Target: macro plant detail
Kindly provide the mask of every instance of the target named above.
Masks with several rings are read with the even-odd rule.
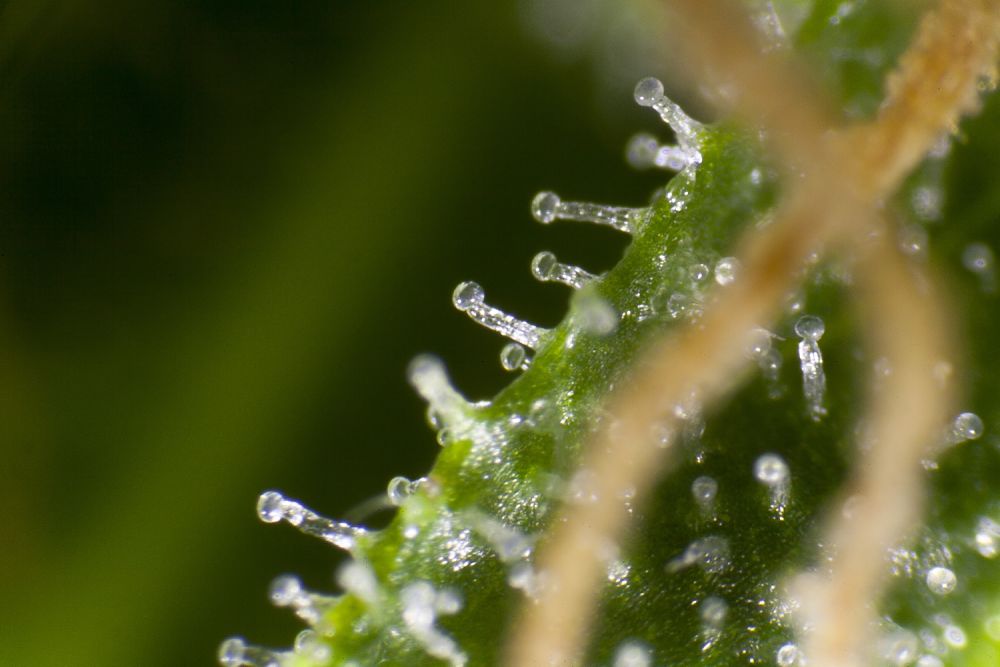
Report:
[[[268,523],[286,522],[350,554],[337,576],[343,595],[307,591],[293,576],[275,579],[270,598],[310,625],[288,652],[265,649],[231,638],[219,650],[223,665],[514,664],[689,665],[702,664],[993,664],[1000,649],[1000,608],[995,557],[1000,553],[1000,513],[990,482],[1000,467],[1000,453],[985,435],[999,415],[989,396],[996,374],[989,353],[973,347],[968,362],[953,352],[949,322],[970,306],[945,309],[930,273],[957,270],[993,306],[991,245],[946,219],[954,123],[976,107],[977,84],[995,65],[1000,10],[990,2],[945,2],[927,13],[897,65],[899,27],[875,39],[863,31],[892,12],[874,3],[808,4],[794,26],[766,3],[770,44],[762,50],[746,18],[719,2],[676,2],[673,17],[693,34],[729,38],[686,43],[694,61],[706,63],[722,109],[743,122],[696,123],[666,97],[657,79],[643,79],[634,100],[658,113],[675,134],[675,145],[642,134],[628,145],[632,164],[678,171],[645,207],[610,206],[572,201],[545,190],[530,205],[535,220],[597,223],[633,235],[616,267],[599,276],[542,251],[531,264],[532,275],[573,289],[569,313],[555,329],[538,328],[488,304],[482,286],[463,281],[451,296],[457,310],[509,339],[500,363],[519,375],[491,401],[471,402],[450,384],[440,359],[418,356],[408,371],[443,449],[434,468],[421,480],[393,479],[386,493],[399,514],[380,532],[325,518],[272,490],[261,495],[257,514]],[[785,50],[808,51],[819,43],[831,71],[846,71],[840,102],[853,114],[875,118],[846,128],[784,59]],[[966,327],[989,325],[972,313]],[[970,387],[964,363],[978,370]],[[877,106],[884,75],[887,97]]]

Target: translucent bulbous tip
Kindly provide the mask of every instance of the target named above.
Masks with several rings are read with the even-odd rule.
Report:
[[[500,354],[501,367],[508,371],[513,371],[522,367],[526,360],[527,355],[524,347],[517,343],[513,342],[505,345]]]
[[[325,664],[331,660],[331,649],[321,640],[319,635],[314,630],[308,629],[302,631],[296,636],[293,647],[294,653],[320,664]]]
[[[769,486],[776,486],[787,482],[789,475],[789,469],[787,463],[779,456],[775,454],[765,454],[757,459],[754,466],[754,473],[756,478],[761,482]]]
[[[629,164],[636,168],[647,168],[655,164],[657,153],[659,149],[659,145],[655,137],[645,133],[641,133],[632,137],[629,141],[626,147],[626,158]]]
[[[961,440],[971,440],[978,439],[983,434],[984,426],[982,419],[974,413],[969,412],[965,412],[958,415],[953,422],[952,428],[955,438]]]
[[[271,601],[275,606],[282,607],[288,606],[301,596],[302,590],[302,586],[301,582],[297,577],[290,575],[281,575],[273,580],[269,589],[269,597]]]
[[[938,595],[946,595],[954,591],[957,584],[957,578],[954,572],[950,569],[945,567],[938,566],[930,569],[927,573],[925,578],[926,584],[931,591]]]
[[[421,354],[413,359],[409,364],[407,370],[407,377],[411,384],[416,386],[428,378],[444,372],[444,366],[440,359],[430,354]]]
[[[387,486],[387,496],[390,503],[394,506],[400,506],[413,493],[414,487],[413,482],[405,477],[398,476],[391,479]]]
[[[535,255],[531,263],[531,270],[534,277],[541,281],[546,281],[551,279],[554,273],[557,263],[557,259],[554,254],[548,251],[542,251]]]
[[[461,311],[466,311],[475,306],[482,303],[485,297],[484,291],[479,284],[471,281],[466,281],[459,284],[453,292],[452,299],[454,306]]]
[[[284,501],[283,495],[276,491],[266,491],[259,496],[257,504],[257,513],[260,520],[266,523],[278,523],[283,517],[283,510],[282,505]]]
[[[716,497],[718,490],[718,484],[715,479],[707,476],[701,476],[694,480],[691,487],[691,492],[697,502],[704,503],[709,503]]]
[[[544,224],[548,224],[555,220],[558,207],[561,202],[560,198],[555,193],[546,191],[536,195],[531,204],[531,208],[532,216],[538,221]]]
[[[810,315],[806,315],[798,319],[794,326],[794,332],[803,339],[818,340],[825,334],[825,325],[822,319],[818,317]]]
[[[637,104],[641,106],[648,107],[653,106],[663,95],[664,91],[663,84],[657,79],[653,77],[647,77],[638,82],[634,90],[634,98]]]
[[[218,652],[218,663],[224,667],[239,667],[244,664],[247,645],[241,638],[235,637],[226,640],[220,646]]]

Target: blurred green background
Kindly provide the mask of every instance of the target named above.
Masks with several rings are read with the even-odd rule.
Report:
[[[596,228],[536,225],[527,209],[539,189],[609,203],[641,205],[664,176],[632,173],[621,159],[626,138],[642,128],[663,134],[653,116],[631,104],[631,85],[648,70],[642,41],[630,37],[631,24],[602,21],[597,0],[575,2],[575,24],[558,22],[567,0],[486,3],[217,0],[137,3],[17,0],[0,5],[0,503],[0,666],[210,665],[222,638],[237,633],[264,645],[287,646],[301,626],[288,612],[269,607],[265,593],[272,576],[296,571],[315,589],[334,591],[331,577],[340,556],[320,543],[255,520],[256,494],[274,487],[332,517],[346,517],[395,475],[420,476],[438,450],[403,371],[415,353],[441,353],[459,387],[472,398],[486,398],[505,382],[496,357],[503,342],[451,309],[450,290],[463,278],[482,282],[489,301],[543,326],[559,321],[569,294],[561,287],[534,283],[527,268],[541,248],[596,272],[614,264],[625,239]],[[383,525],[385,512],[364,518],[366,525]]]

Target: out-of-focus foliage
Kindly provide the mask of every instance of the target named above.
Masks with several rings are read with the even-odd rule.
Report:
[[[623,143],[642,115],[623,99],[605,105],[585,65],[561,62],[526,34],[515,2],[462,6],[447,3],[61,2],[14,1],[0,12],[0,216],[0,455],[0,544],[0,664],[37,666],[212,664],[220,638],[239,632],[265,644],[287,645],[298,623],[264,603],[269,578],[291,569],[316,588],[330,588],[334,558],[321,546],[264,529],[253,516],[257,492],[275,485],[338,517],[375,494],[396,474],[415,476],[428,468],[438,449],[422,424],[423,408],[403,379],[407,361],[420,351],[446,350],[454,374],[471,395],[486,396],[502,385],[495,337],[467,328],[447,300],[457,280],[474,275],[498,299],[539,322],[553,324],[565,308],[565,293],[533,283],[526,266],[542,244],[596,270],[611,266],[621,247],[614,234],[588,230],[568,238],[531,222],[527,204],[540,183],[625,203],[642,203],[658,179],[632,175],[620,161]]]

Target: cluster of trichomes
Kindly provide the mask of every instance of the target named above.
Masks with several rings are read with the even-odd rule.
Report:
[[[545,191],[532,202],[532,214],[542,224],[565,219],[608,225],[633,237],[619,264],[601,276],[560,262],[549,252],[538,253],[530,268],[537,279],[562,283],[574,290],[568,314],[554,330],[533,326],[487,304],[479,284],[462,282],[452,296],[457,309],[511,340],[501,351],[501,364],[519,376],[490,401],[468,402],[448,381],[441,360],[422,356],[411,364],[409,379],[428,404],[428,416],[443,450],[430,474],[417,480],[393,479],[386,493],[399,512],[386,529],[375,531],[327,519],[272,490],[261,495],[257,510],[263,522],[286,522],[347,552],[351,558],[337,573],[340,595],[311,592],[289,575],[274,580],[270,598],[308,623],[290,651],[273,651],[230,638],[219,650],[223,666],[280,667],[330,665],[497,665],[512,612],[546,585],[546,573],[535,568],[534,553],[561,502],[592,502],[587,471],[576,470],[581,445],[597,427],[607,427],[602,399],[623,380],[642,345],[667,327],[696,324],[710,295],[740,279],[740,264],[727,254],[746,228],[767,224],[778,186],[755,138],[733,127],[700,125],[664,96],[660,82],[647,78],[636,87],[635,100],[659,113],[677,137],[674,146],[640,134],[627,150],[634,166],[677,171],[646,207],[628,208],[567,201]],[[852,279],[848,264],[817,265],[787,300],[785,316],[773,330],[757,329],[744,352],[759,368],[723,407],[705,415],[695,400],[672,407],[686,426],[681,434],[663,432],[662,444],[679,450],[682,463],[633,514],[633,529],[621,544],[606,544],[606,583],[585,664],[642,667],[655,665],[806,664],[796,640],[795,608],[783,587],[790,573],[824,566],[816,525],[854,458],[865,386],[893,369],[859,351],[856,315],[844,298]],[[989,399],[998,370],[985,333],[993,323],[995,282],[990,237],[976,237],[994,199],[961,213],[979,223],[965,229],[948,218],[944,201],[965,157],[946,138],[909,183],[897,208],[910,220],[899,236],[900,249],[917,260],[955,267],[969,303],[980,303],[966,324],[974,340],[969,361],[975,372],[969,409],[958,414],[925,465],[931,489],[930,515],[919,533],[885,553],[894,583],[881,608],[877,653],[891,665],[993,664],[1000,652],[1000,569],[1000,506],[989,482],[1000,479],[1000,455],[983,432],[998,414]],[[905,28],[877,33],[886,12],[865,2],[818,2],[804,11],[794,33],[799,48],[824,53],[848,109],[862,113]],[[968,135],[988,142],[995,101]]]

